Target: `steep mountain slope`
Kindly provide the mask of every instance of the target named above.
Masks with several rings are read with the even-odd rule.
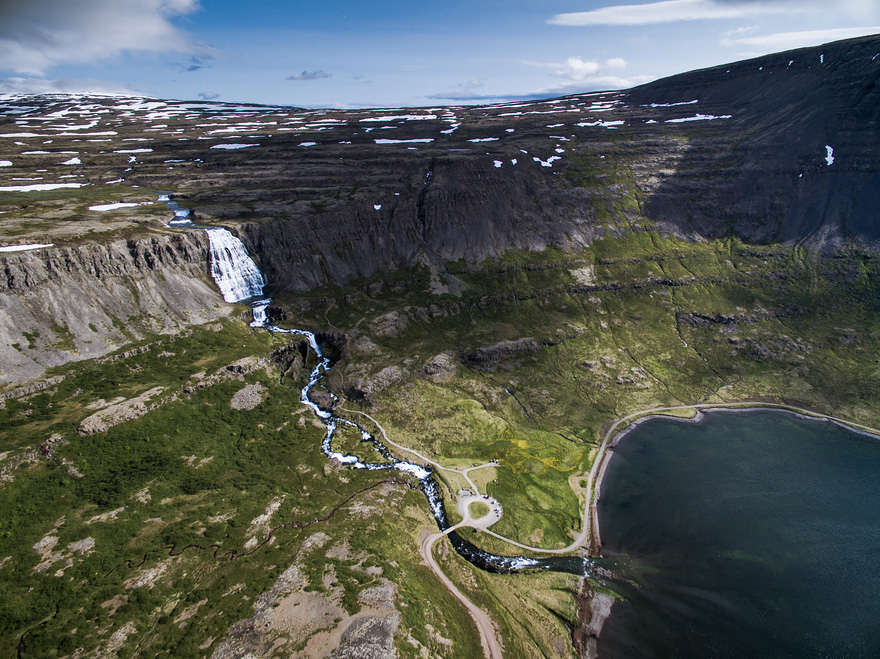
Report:
[[[666,103],[694,99],[711,113],[732,115],[720,137],[693,139],[674,173],[646,199],[645,212],[651,219],[713,237],[733,233],[747,240],[796,242],[807,241],[831,248],[848,239],[876,246],[880,237],[880,147],[878,140],[880,96],[880,40],[874,37],[837,42],[816,48],[807,48],[685,74],[637,88],[627,94],[630,103]]]

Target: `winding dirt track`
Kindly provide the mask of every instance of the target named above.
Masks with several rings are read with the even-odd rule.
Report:
[[[484,655],[489,659],[503,659],[502,651],[493,626],[487,614],[468,599],[442,571],[433,556],[433,550],[434,544],[448,533],[458,529],[459,524],[444,531],[422,536],[419,546],[419,552],[426,563],[448,589],[466,608],[477,624]]]
[[[397,443],[389,438],[384,428],[374,417],[363,411],[341,408],[341,411],[362,415],[374,423],[381,433],[385,442],[389,445],[416,456],[427,463],[440,470],[456,473],[462,476],[470,486],[473,492],[479,492],[479,490],[469,476],[469,472],[474,470],[491,467],[497,467],[497,464],[491,462],[462,469],[456,469],[444,466],[429,458],[420,452]]]

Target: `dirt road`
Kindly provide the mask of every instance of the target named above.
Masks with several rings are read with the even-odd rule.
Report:
[[[433,556],[433,550],[434,544],[448,533],[459,527],[453,526],[445,532],[439,532],[431,534],[423,534],[419,544],[419,552],[425,562],[449,590],[466,608],[477,624],[484,655],[487,659],[503,659],[502,650],[491,621],[486,613],[469,600],[442,571]]]

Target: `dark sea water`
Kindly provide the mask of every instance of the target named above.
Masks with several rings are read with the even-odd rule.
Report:
[[[880,440],[851,432],[831,423],[804,419],[781,411],[711,412],[698,424],[652,418],[629,433],[616,448],[602,485],[599,513],[603,551],[618,572],[636,585],[625,604],[616,604],[600,635],[599,659],[658,657],[683,658],[880,658]]]

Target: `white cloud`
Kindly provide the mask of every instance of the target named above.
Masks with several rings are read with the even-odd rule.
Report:
[[[209,48],[195,44],[189,36],[171,23],[170,18],[194,12],[199,8],[196,0],[3,0],[0,26],[0,68],[28,75],[42,75],[52,66],[69,63],[88,63],[115,56],[123,51],[144,51],[198,53],[208,53]]]
[[[64,78],[52,80],[38,78],[9,77],[0,79],[0,94],[39,94],[70,93],[87,94],[91,93],[102,94],[118,94],[132,96],[142,96],[144,95],[127,86],[114,82],[101,80]]]
[[[757,26],[748,26],[734,29],[724,32],[723,35],[725,38],[738,37],[754,32],[760,28]]]
[[[577,56],[567,58],[563,63],[549,63],[525,61],[521,63],[533,66],[551,69],[554,76],[578,83],[582,88],[585,84],[596,89],[622,88],[646,81],[640,77],[628,79],[619,77],[614,73],[625,70],[629,64],[622,58],[612,58],[602,62],[594,60],[585,60]],[[550,91],[567,87],[569,83],[563,85],[549,88],[541,91]]]
[[[331,78],[333,74],[322,70],[308,71],[305,70],[300,73],[290,75],[286,78],[287,80],[302,81],[306,81]]]
[[[820,30],[778,33],[767,35],[732,39],[728,38],[722,39],[720,43],[725,46],[744,46],[758,49],[763,52],[773,52],[818,45],[833,41],[880,33],[880,25],[854,28],[843,28]]]
[[[567,58],[563,63],[550,63],[523,61],[523,64],[552,70],[552,75],[566,81],[542,88],[524,97],[531,98],[542,98],[595,91],[630,88],[654,80],[652,76],[638,75],[624,77],[618,74],[628,67],[627,60],[620,58],[612,58],[604,61],[586,60],[576,56]]]
[[[655,80],[653,76],[639,75],[626,77],[604,74],[591,76],[578,81],[567,82],[557,85],[546,87],[535,93],[539,96],[561,96],[570,94],[622,89],[627,89]]]
[[[760,14],[788,13],[798,9],[793,5],[786,2],[748,1],[725,2],[718,0],[664,0],[664,1],[638,5],[620,5],[606,7],[590,11],[559,14],[548,20],[550,24],[570,26],[605,25],[641,25],[695,20],[740,18]]]
[[[626,68],[627,64],[626,60],[619,58],[615,58],[607,60],[603,63],[592,60],[584,60],[579,57],[570,57],[562,64],[544,64],[540,65],[554,68],[553,74],[558,77],[566,78],[573,81],[580,82],[605,76],[607,71],[622,70]]]

